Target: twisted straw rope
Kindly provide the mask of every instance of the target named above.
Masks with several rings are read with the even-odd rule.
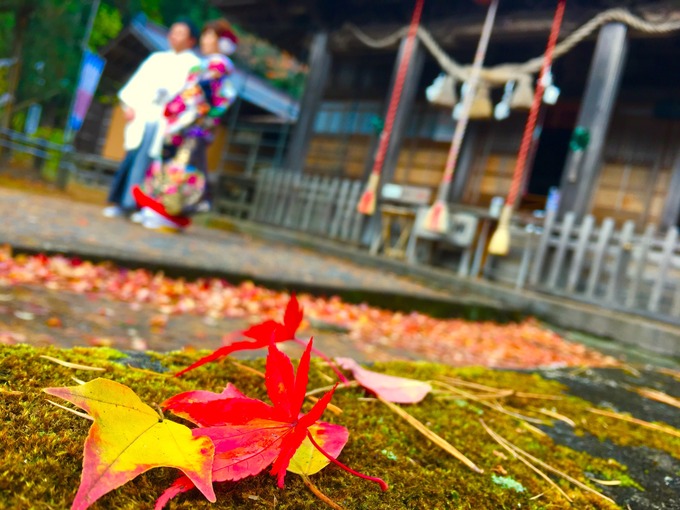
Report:
[[[674,21],[659,23],[649,22],[632,14],[626,9],[614,8],[602,12],[594,17],[557,44],[554,51],[554,59],[566,54],[600,27],[606,23],[615,22],[623,23],[640,32],[660,34],[680,30],[680,21]],[[482,69],[481,78],[486,82],[499,85],[523,75],[532,74],[540,71],[543,60],[543,54],[522,63],[510,63]],[[430,32],[421,26],[418,30],[418,37],[446,73],[461,81],[468,80],[471,70],[470,66],[463,66],[459,64],[448,55],[435,40]],[[407,32],[408,27],[404,27],[381,39],[372,38],[355,25],[347,23],[346,28],[361,42],[367,46],[376,49],[386,48],[395,45]]]

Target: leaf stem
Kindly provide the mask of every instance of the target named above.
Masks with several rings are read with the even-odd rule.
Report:
[[[344,508],[332,500],[327,496],[317,487],[312,483],[308,476],[303,474],[302,477],[303,481],[307,487],[311,490],[314,495],[335,510],[344,510]]]
[[[307,430],[307,436],[314,447],[328,459],[328,460],[337,465],[344,470],[356,476],[379,484],[382,490],[384,491],[388,490],[388,486],[386,482],[378,477],[374,477],[362,474],[345,465],[333,457],[324,450],[314,439],[311,433]]]
[[[313,347],[312,348],[312,353],[313,353],[321,358],[328,364],[338,377],[344,385],[348,385],[350,381],[342,373],[334,362],[328,357],[324,354]],[[299,344],[306,347],[307,343],[300,339],[294,336],[293,341]]]
[[[161,422],[165,419],[163,411],[159,404],[155,403],[154,404],[154,405],[159,415],[160,420],[158,421]]]

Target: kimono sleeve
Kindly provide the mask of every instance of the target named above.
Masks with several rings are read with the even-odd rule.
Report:
[[[232,83],[227,77],[233,73],[235,68],[233,62],[227,57],[221,56],[210,64],[209,68],[214,72],[216,78],[212,84],[212,89],[211,108],[207,116],[213,118],[217,118],[224,114],[236,98],[237,94],[236,90]]]
[[[215,118],[222,116],[237,97],[237,92],[231,81],[227,79],[223,79],[213,96],[212,106],[208,116]]]

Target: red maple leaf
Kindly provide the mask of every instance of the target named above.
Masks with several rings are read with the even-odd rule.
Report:
[[[271,464],[270,473],[277,477],[279,487],[283,487],[286,471],[291,459],[306,437],[310,437],[313,445],[330,460],[356,475],[378,482],[385,491],[387,487],[384,481],[357,473],[343,465],[321,448],[316,437],[309,433],[309,428],[317,423],[332,398],[335,388],[323,395],[306,415],[301,413],[302,405],[305,398],[312,347],[312,340],[308,343],[295,373],[290,359],[277,348],[273,337],[270,342],[266,364],[265,381],[268,395],[273,405],[247,397],[230,385],[220,394],[193,391],[180,394],[163,403],[163,408],[198,425],[193,431],[194,435],[210,437],[216,447],[213,465],[213,481],[237,480],[260,473]],[[194,484],[186,477],[181,477],[159,498],[155,508],[162,508],[169,499],[192,488]]]
[[[284,322],[280,323],[270,319],[252,326],[247,329],[237,333],[244,337],[253,339],[255,341],[237,341],[224,346],[195,362],[188,367],[176,373],[175,376],[180,376],[189,371],[238,351],[262,348],[267,347],[271,339],[276,343],[289,340],[296,340],[295,336],[303,317],[303,310],[294,294],[292,294],[284,313]]]
[[[298,339],[296,335],[303,318],[303,309],[300,305],[294,293],[290,297],[285,310],[283,324],[270,319],[252,326],[245,330],[235,333],[241,336],[253,339],[253,341],[237,341],[224,346],[218,349],[175,374],[177,377],[203,365],[242,350],[249,350],[268,347],[270,341],[277,343],[285,341],[294,341],[302,345],[306,345],[304,341]],[[328,363],[343,383],[347,384],[348,380],[328,357],[316,349],[311,349],[314,353]]]

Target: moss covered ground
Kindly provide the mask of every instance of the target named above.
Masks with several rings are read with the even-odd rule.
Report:
[[[385,494],[375,485],[352,476],[332,465],[312,477],[313,483],[334,502],[346,509],[593,509],[626,508],[623,496],[644,490],[643,483],[629,476],[627,466],[610,458],[602,458],[558,444],[540,430],[551,428],[549,421],[538,429],[522,426],[520,420],[463,399],[445,400],[431,394],[421,403],[403,408],[470,457],[485,473],[474,473],[427,440],[379,401],[367,399],[364,390],[343,388],[337,391],[332,402],[342,410],[342,414],[325,413],[323,420],[342,424],[350,430],[350,439],[339,459],[359,471],[385,479],[391,487]],[[128,358],[126,353],[104,348],[76,348],[64,350],[17,345],[0,347],[0,508],[17,509],[69,508],[79,483],[83,445],[90,422],[50,405],[42,388],[73,385],[72,376],[85,380],[103,376],[128,385],[147,403],[159,403],[178,392],[194,389],[220,390],[230,381],[248,395],[267,400],[261,377],[227,360],[196,370],[180,380],[167,375],[196,359],[201,353],[144,354]],[[536,374],[478,368],[453,368],[429,363],[395,362],[374,365],[376,371],[424,380],[436,380],[446,376],[517,391],[564,396],[562,400],[542,400],[513,396],[503,402],[515,412],[537,417],[539,407],[551,408],[575,421],[574,434],[622,444],[645,445],[668,453],[671,458],[680,459],[680,438],[587,412],[592,403],[566,394],[564,385]],[[173,509],[244,508],[313,509],[324,507],[298,476],[288,473],[285,489],[278,489],[275,481],[267,472],[240,482],[216,484],[218,503],[210,504],[196,491],[179,497],[167,506]],[[176,470],[154,469],[100,499],[92,508],[138,509],[151,508],[159,494],[176,478]],[[484,431],[480,419],[504,438],[542,460],[618,501],[619,507],[553,476],[562,489],[574,500],[572,504],[526,466],[510,456]],[[68,369],[39,357],[44,354],[73,362],[106,368],[105,373]],[[312,366],[309,389],[328,385],[331,371],[320,363]],[[587,477],[620,482],[618,486],[601,487]],[[264,369],[264,359],[243,363],[260,371]]]

